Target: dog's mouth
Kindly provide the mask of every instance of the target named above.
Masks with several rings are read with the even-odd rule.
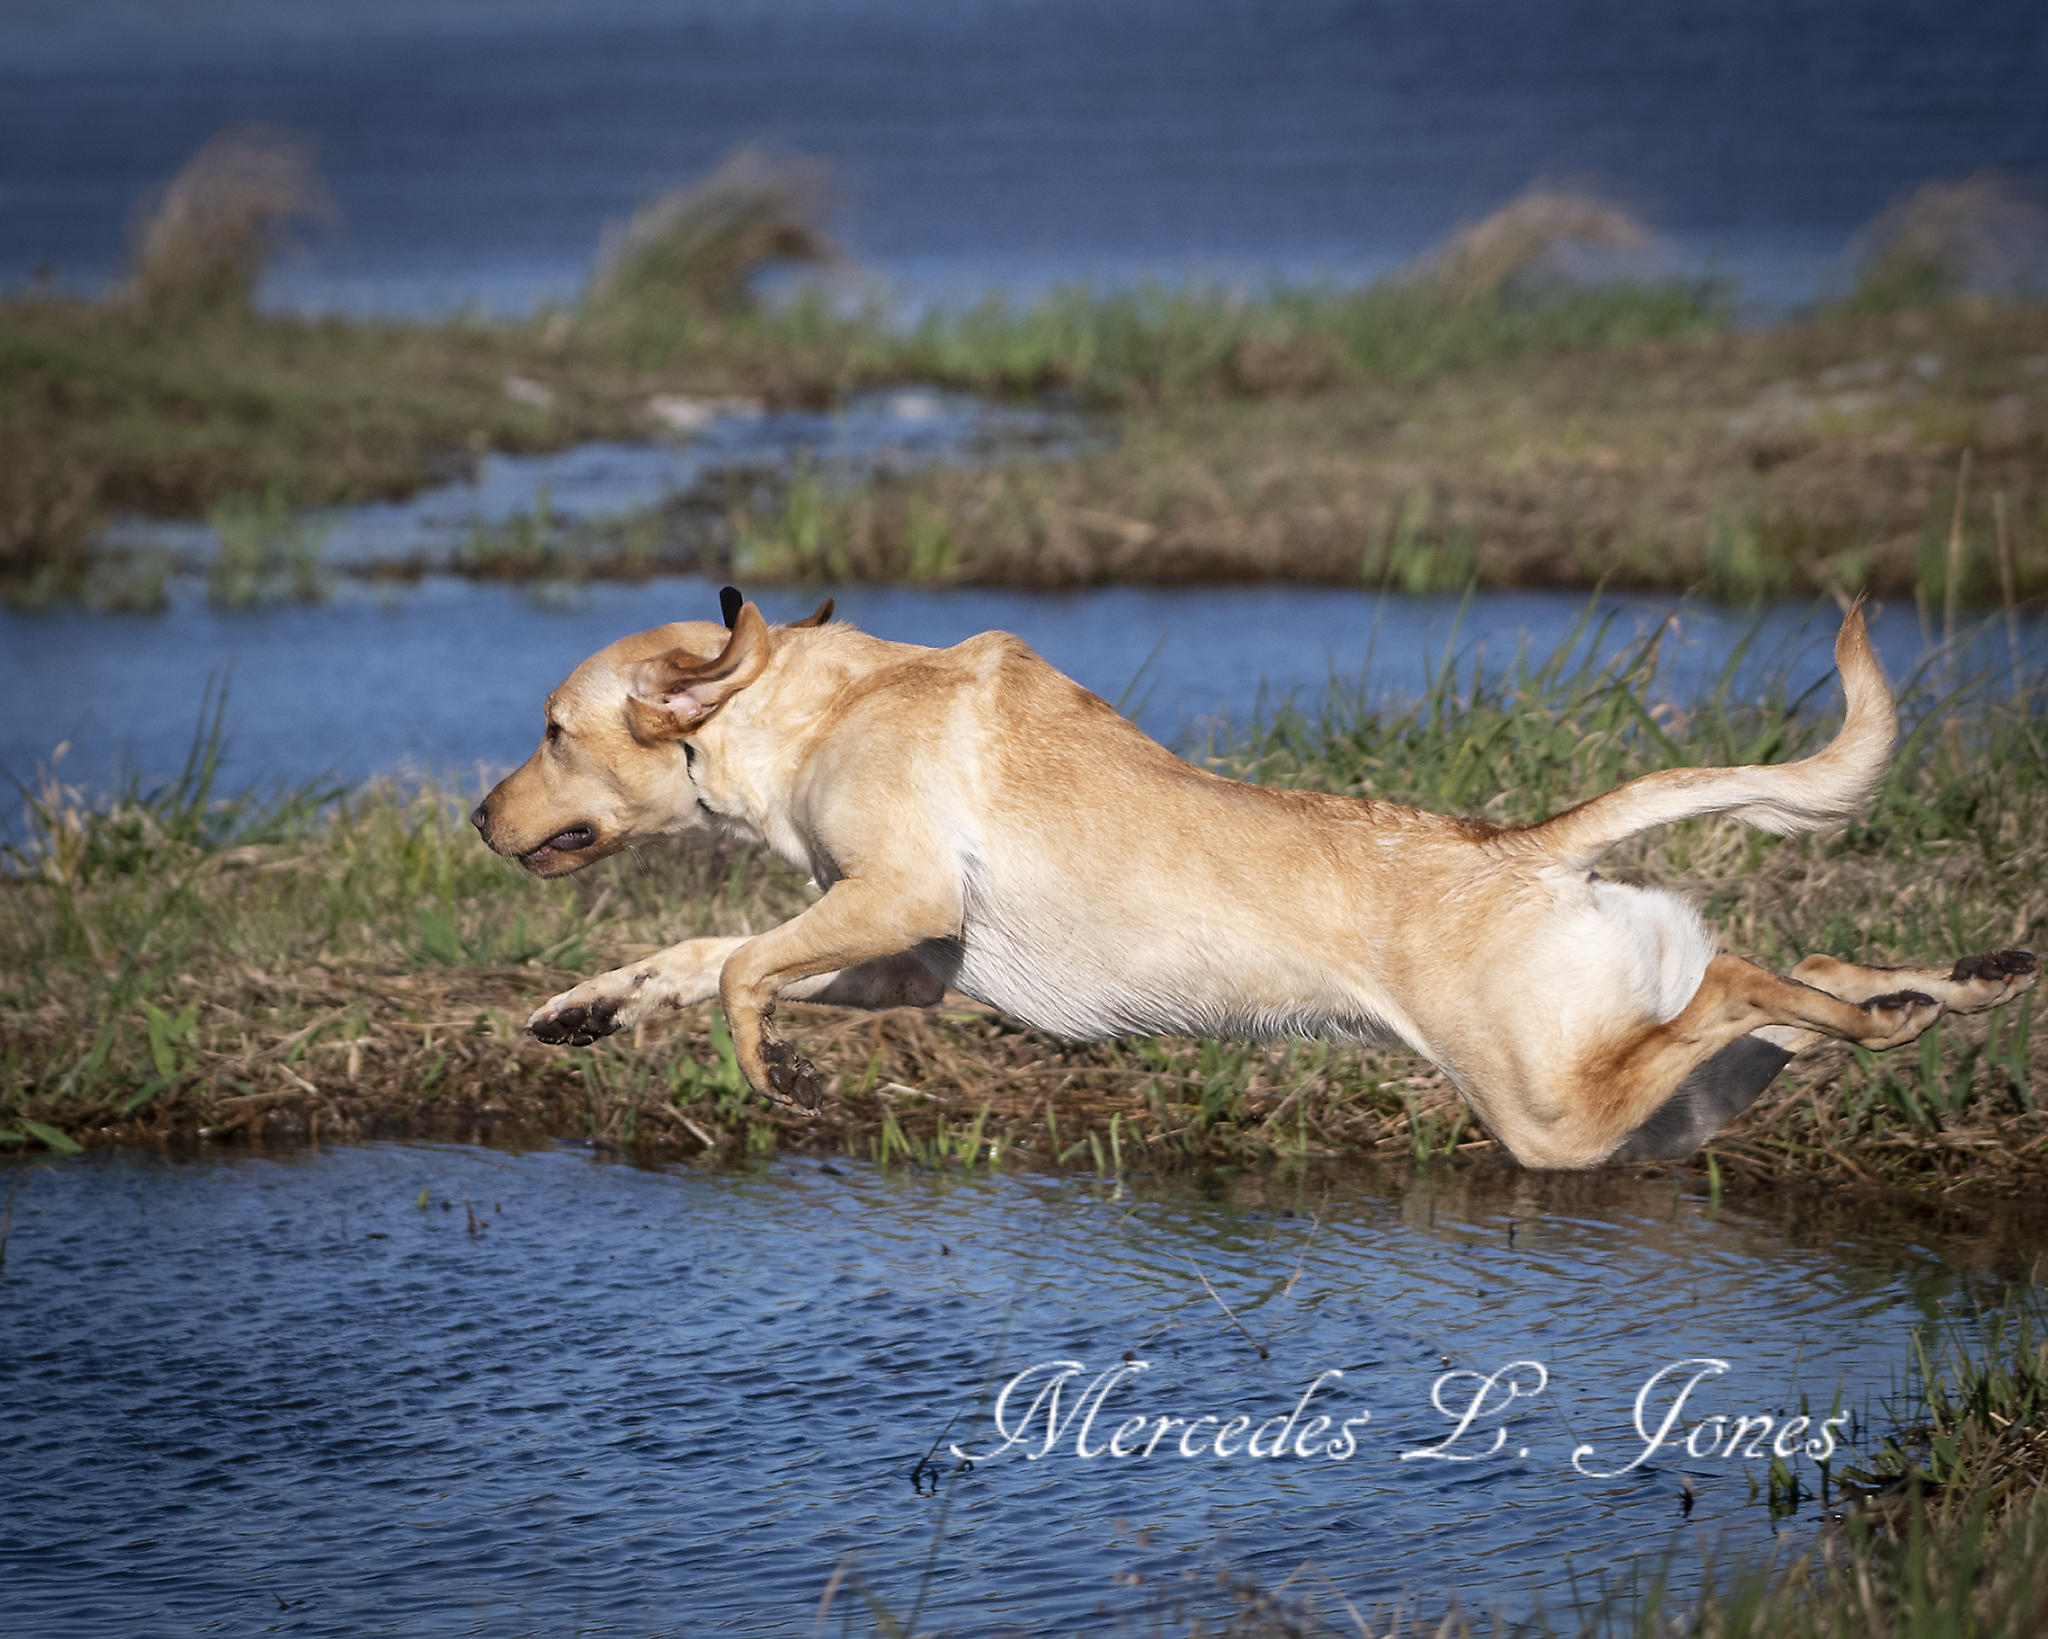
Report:
[[[557,860],[559,856],[580,853],[593,847],[597,840],[597,827],[587,823],[579,823],[556,833],[537,847],[520,856],[521,861],[527,868],[536,870],[545,868]]]

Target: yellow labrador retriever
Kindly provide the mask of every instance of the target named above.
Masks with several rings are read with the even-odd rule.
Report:
[[[719,999],[746,1079],[771,1100],[815,1111],[820,1082],[770,1022],[779,996],[874,1006],[935,1003],[949,985],[1023,1023],[1073,1039],[1156,1033],[1401,1041],[1440,1068],[1523,1165],[1562,1168],[1687,1155],[1753,1101],[1792,1055],[1829,1037],[1883,1050],[1914,1040],[1943,1013],[1989,1009],[2033,986],[2039,963],[2022,950],[1967,957],[1946,968],[1881,969],[1810,955],[1786,978],[1716,949],[1694,908],[1673,893],[1604,881],[1593,869],[1604,850],[1639,831],[1693,816],[1727,814],[1780,834],[1845,820],[1885,774],[1897,726],[1890,695],[1855,612],[1835,645],[1848,708],[1842,732],[1819,754],[1789,765],[1653,773],[1533,826],[1503,827],[1365,800],[1245,785],[1190,767],[1006,633],[984,634],[945,651],[883,641],[825,617],[776,628],[727,588],[725,624],[681,622],[622,639],[587,660],[547,699],[545,741],[472,815],[489,846],[550,878],[654,837],[708,828],[759,843],[813,877],[823,897],[789,922],[754,937],[690,939],[554,997],[527,1026],[542,1041],[583,1044],[667,1009]]]

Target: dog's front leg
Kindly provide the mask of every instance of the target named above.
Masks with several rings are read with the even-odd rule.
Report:
[[[822,899],[788,923],[743,943],[726,962],[718,986],[740,1069],[757,1091],[776,1102],[810,1113],[821,1107],[822,1089],[814,1065],[796,1053],[775,1031],[770,1021],[779,996],[798,996],[801,983],[820,974],[900,959],[923,942],[959,933],[961,913],[956,895],[891,879],[847,877],[835,882]]]
[[[532,1014],[526,1029],[539,1040],[553,1044],[580,1046],[639,1024],[663,1012],[712,1000],[718,996],[720,973],[734,952],[751,941],[736,937],[705,937],[682,942],[638,961],[600,975],[550,999]],[[933,1005],[943,997],[944,984],[911,956],[904,954],[800,979],[782,992],[793,999],[872,1009]]]

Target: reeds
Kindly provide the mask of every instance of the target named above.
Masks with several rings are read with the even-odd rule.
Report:
[[[711,172],[691,185],[662,194],[641,205],[625,222],[608,229],[600,248],[588,300],[593,307],[627,304],[674,307],[688,313],[729,315],[746,310],[752,303],[751,282],[759,271],[778,262],[835,266],[841,258],[825,224],[831,196],[831,169],[821,161],[746,145],[734,150]]]
[[[159,321],[210,313],[246,313],[268,256],[294,226],[333,226],[339,212],[320,177],[308,144],[289,132],[252,125],[222,132],[191,158],[164,189],[139,207],[131,235],[131,271],[125,294],[129,303],[144,316]]]
[[[317,603],[328,595],[331,577],[320,560],[328,530],[301,517],[289,507],[275,488],[262,497],[229,496],[208,513],[219,545],[207,570],[208,601],[224,609],[248,609],[278,602]]]

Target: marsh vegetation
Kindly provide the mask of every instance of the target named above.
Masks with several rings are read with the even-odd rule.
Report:
[[[588,549],[598,572],[737,568],[749,577],[1025,586],[1277,578],[1397,589],[1623,584],[1742,598],[1869,588],[1947,607],[2018,603],[2048,588],[2048,311],[2038,303],[2039,215],[1985,178],[1923,188],[1874,224],[1843,287],[1800,321],[1738,330],[1727,289],[1696,280],[1578,283],[1560,248],[1631,252],[1642,228],[1598,199],[1536,194],[1465,230],[1404,275],[1366,288],[1070,290],[907,321],[812,293],[764,304],[753,276],[763,262],[832,263],[822,170],[757,153],[650,205],[610,237],[584,302],[517,321],[315,319],[261,312],[251,296],[279,233],[332,220],[316,175],[289,139],[244,132],[197,157],[137,224],[132,278],[106,302],[23,294],[0,305],[0,594],[27,605],[74,597],[147,608],[150,585],[97,578],[93,541],[109,512],[211,518],[224,547],[209,592],[225,606],[322,595],[318,534],[293,509],[410,494],[487,451],[535,452],[674,429],[660,399],[829,405],[861,387],[916,382],[1088,407],[1115,429],[1094,453],[998,469],[735,485],[720,518],[680,539],[654,516]],[[575,1052],[538,1046],[520,1027],[547,994],[689,933],[758,931],[807,902],[793,873],[741,847],[650,850],[544,885],[482,849],[463,817],[475,794],[432,783],[232,795],[217,789],[219,715],[210,716],[183,774],[159,789],[79,790],[56,761],[21,792],[25,819],[0,857],[0,1146],[65,1151],[100,1143],[553,1130],[626,1152],[734,1161],[792,1147],[939,1171],[1027,1164],[1126,1172],[1365,1154],[1438,1169],[1499,1160],[1441,1076],[1395,1052],[1322,1043],[1056,1042],[965,1003],[875,1015],[791,1006],[788,1026],[826,1074],[828,1114],[810,1121],[770,1109],[744,1087],[713,1009]],[[1867,817],[1837,836],[1777,839],[1707,820],[1641,839],[1612,868],[1692,893],[1729,946],[1783,969],[1809,950],[1910,963],[2041,940],[2048,915],[2048,766],[2029,682],[2000,678],[1951,696],[1921,680],[1896,770]],[[1601,1614],[1587,1631],[1813,1636],[2031,1633],[2048,1623],[2041,1335],[2018,1320],[1982,1336],[1930,1335],[1893,1443],[1810,1553],[1716,1578],[1698,1611]],[[1525,821],[1656,767],[1794,758],[1830,732],[1816,700],[1652,697],[1643,653],[1603,668],[1560,657],[1493,679],[1446,670],[1402,713],[1341,694],[1197,750],[1206,765],[1240,777]],[[1808,1054],[1683,1173],[1715,1196],[1769,1185],[2038,1195],[2048,1168],[2043,1056],[2030,999],[1881,1058],[1843,1047]],[[1371,1619],[1247,1583],[1234,1633],[1380,1632]],[[567,547],[546,509],[473,547],[471,573],[559,574]]]
[[[189,517],[400,497],[458,473],[481,452],[539,453],[590,439],[674,436],[678,405],[832,405],[861,389],[914,382],[1091,410],[1103,417],[1103,448],[1074,458],[833,482],[730,483],[723,516],[636,520],[646,551],[594,554],[599,574],[652,565],[775,576],[1031,586],[1267,579],[1403,588],[1626,585],[1744,598],[1843,588],[1943,599],[1961,454],[1976,464],[1962,497],[1969,601],[1998,601],[1997,540],[2018,598],[2048,585],[2048,314],[2032,296],[2042,270],[2040,213],[1995,178],[1926,185],[1868,229],[1842,287],[1805,318],[1758,330],[1732,325],[1734,291],[1709,279],[1610,276],[1651,238],[1625,211],[1583,194],[1538,189],[1459,231],[1409,270],[1364,287],[1070,289],[910,317],[815,286],[763,301],[761,269],[838,260],[825,220],[831,175],[816,162],[743,150],[695,185],[657,197],[607,236],[583,300],[518,321],[318,319],[258,311],[251,298],[264,256],[283,232],[333,215],[301,148],[279,135],[237,133],[202,151],[137,224],[132,278],[106,302],[23,294],[0,303],[0,591],[17,604],[123,597],[92,574],[94,536],[111,512]]]

